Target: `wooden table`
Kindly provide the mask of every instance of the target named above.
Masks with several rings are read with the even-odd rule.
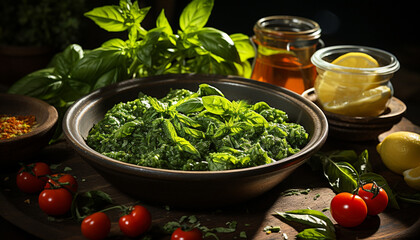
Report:
[[[283,232],[292,240],[297,232],[305,229],[303,225],[283,221],[272,215],[276,211],[284,211],[308,208],[320,211],[328,207],[334,193],[329,187],[323,175],[319,172],[314,172],[305,164],[297,169],[293,174],[273,189],[259,197],[247,202],[216,209],[196,210],[175,209],[167,206],[144,204],[152,213],[154,227],[161,227],[170,221],[176,221],[182,216],[195,215],[202,224],[208,227],[224,227],[227,222],[236,221],[237,225],[235,232],[228,234],[217,234],[220,239],[245,239],[240,237],[241,232],[245,232],[247,239],[269,240],[273,239],[284,239]],[[37,195],[28,195],[20,192],[15,185],[15,171],[1,173],[0,198],[1,231],[0,235],[6,235],[7,239],[83,239],[80,230],[80,225],[75,220],[67,219],[60,221],[50,221],[37,205]],[[420,205],[401,203],[401,210],[388,209],[383,213],[374,217],[368,217],[361,226],[349,229],[336,225],[337,239],[390,239],[413,238],[420,235]],[[57,171],[66,169],[78,178],[79,186],[79,191],[100,190],[110,194],[116,204],[131,204],[142,199],[134,199],[118,191],[100,176],[71,149],[64,140],[42,150],[38,155],[33,157],[33,161],[45,161],[51,164],[60,164]],[[384,176],[392,186],[404,184],[402,177],[387,170],[382,163],[375,149],[378,141],[358,143],[345,142],[329,139],[322,150],[337,149],[337,150],[352,149],[359,154],[366,148],[369,152],[369,158],[373,166],[374,171]],[[404,118],[389,131],[379,136],[380,141],[388,134],[395,131],[406,130],[420,133],[420,128]],[[110,212],[112,224],[110,238],[115,239],[124,239],[119,230],[117,222],[119,212]],[[292,189],[311,189],[308,194],[284,196],[280,193]],[[262,230],[269,225],[281,227],[282,232],[267,234]],[[331,214],[327,210],[325,214],[332,219]],[[161,239],[170,239],[168,235]]]

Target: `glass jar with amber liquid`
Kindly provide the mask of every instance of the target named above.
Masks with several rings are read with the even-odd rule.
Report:
[[[254,30],[255,35],[251,38],[257,50],[257,55],[254,60],[251,78],[260,81],[269,83],[286,88],[300,94],[306,90],[313,87],[315,79],[317,74],[315,66],[311,63],[311,56],[317,49],[324,46],[320,38],[321,34],[321,29],[318,23],[306,18],[291,16],[271,16],[260,19],[255,25]]]

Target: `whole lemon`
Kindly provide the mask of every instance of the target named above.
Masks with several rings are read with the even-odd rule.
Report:
[[[378,144],[376,148],[383,162],[387,168],[394,172],[398,174],[402,174],[405,170],[415,168],[420,165],[420,135],[416,133],[405,131],[400,131],[398,132],[392,133],[385,138],[382,142]]]

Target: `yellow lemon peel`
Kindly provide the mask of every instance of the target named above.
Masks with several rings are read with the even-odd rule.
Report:
[[[420,166],[420,135],[416,133],[412,132],[404,131],[400,131],[389,134],[382,142],[377,145],[377,151],[381,157],[382,161],[387,168],[396,173],[401,175],[406,170],[415,168]]]

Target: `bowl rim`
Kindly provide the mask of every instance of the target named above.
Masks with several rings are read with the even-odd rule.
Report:
[[[297,163],[307,159],[309,154],[320,149],[327,139],[328,131],[328,123],[325,115],[316,104],[298,94],[284,88],[242,77],[227,75],[195,74],[171,74],[140,78],[126,80],[99,89],[83,97],[74,103],[66,112],[63,119],[63,131],[68,143],[80,154],[84,157],[97,164],[105,165],[115,171],[122,171],[129,174],[134,175],[142,174],[150,176],[158,176],[162,179],[181,180],[186,176],[194,180],[211,179],[220,179],[220,177],[231,178],[244,175],[251,176],[261,173],[268,173],[276,170],[290,163]],[[164,169],[141,166],[123,162],[103,155],[89,147],[84,140],[76,128],[71,128],[71,123],[76,121],[88,107],[98,101],[98,97],[103,96],[107,96],[117,89],[128,89],[138,85],[156,84],[157,81],[167,81],[171,82],[181,80],[185,81],[198,82],[222,82],[234,85],[250,85],[256,88],[260,88],[277,94],[282,93],[291,96],[290,100],[297,102],[303,102],[305,108],[311,115],[318,116],[318,123],[322,128],[314,128],[314,133],[307,145],[301,149],[298,153],[275,162],[268,164],[245,168],[217,171],[191,171]],[[83,143],[78,140],[83,139]],[[315,144],[318,140],[320,144]]]
[[[52,128],[57,122],[59,117],[57,109],[55,107],[40,99],[24,95],[19,94],[7,93],[0,93],[0,98],[4,97],[9,98],[14,101],[14,99],[18,98],[24,100],[22,101],[29,104],[27,105],[38,105],[42,107],[48,114],[47,118],[44,122],[37,126],[31,131],[25,134],[7,139],[0,140],[0,144],[3,143],[8,143],[21,140],[22,139],[26,139],[44,132],[45,131]]]
[[[376,48],[366,46],[356,45],[336,45],[322,48],[316,51],[311,57],[311,61],[316,67],[321,69],[325,71],[331,71],[340,73],[353,74],[363,74],[368,75],[372,74],[379,75],[384,75],[393,74],[399,70],[400,64],[398,60],[392,53]],[[390,63],[384,66],[368,68],[358,68],[342,66],[330,63],[323,59],[324,57],[329,56],[335,53],[340,53],[344,54],[350,52],[350,51],[364,53],[369,53],[369,52],[386,56],[390,59]],[[374,56],[371,57],[375,58]]]

